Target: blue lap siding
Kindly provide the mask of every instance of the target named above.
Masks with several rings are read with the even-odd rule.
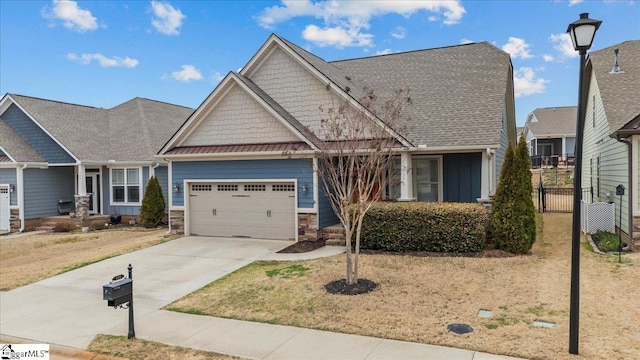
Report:
[[[74,200],[74,167],[51,167],[47,169],[24,169],[24,213],[25,219],[30,219],[57,215],[57,206],[59,200]]]
[[[13,103],[2,115],[2,119],[28,143],[42,157],[51,164],[55,163],[64,164],[75,163],[74,159],[48,135],[21,110]]]
[[[17,190],[18,188],[16,170],[15,168],[2,168],[0,171],[0,184],[7,184],[14,185],[16,190],[10,194],[10,206],[17,206]]]
[[[447,154],[443,155],[443,201],[448,202],[460,202],[475,203],[477,198],[481,198],[481,185],[482,157],[482,153],[464,153],[460,154]]]
[[[184,179],[228,180],[227,179],[239,180],[298,179],[298,208],[313,208],[313,168],[311,159],[277,159],[275,160],[247,160],[225,161],[189,161],[172,163],[172,178],[169,184],[180,183],[181,187],[179,192],[173,194],[173,206],[184,206],[184,196],[185,192],[182,186]],[[308,190],[305,194],[300,190],[302,184],[307,184]]]

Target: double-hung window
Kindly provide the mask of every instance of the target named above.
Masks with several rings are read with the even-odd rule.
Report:
[[[115,204],[127,204],[125,203],[138,204],[141,200],[141,168],[113,168],[111,171],[111,183],[112,203]]]
[[[388,197],[391,199],[396,199],[400,198],[401,188],[401,171],[412,171],[412,185],[413,196],[417,201],[426,202],[436,202],[441,201],[441,170],[441,158],[437,156],[418,156],[413,157],[411,163],[412,169],[401,169],[400,159],[394,159],[391,164],[389,179]]]

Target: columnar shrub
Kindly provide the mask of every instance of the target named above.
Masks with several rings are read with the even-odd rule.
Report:
[[[140,211],[140,224],[146,228],[152,228],[160,225],[165,213],[165,202],[160,185],[156,177],[151,177],[146,187]]]
[[[500,179],[493,203],[493,212],[491,228],[493,238],[496,248],[515,253],[527,253],[531,248],[536,238],[535,210],[532,199],[532,189],[530,167],[530,161],[525,140],[521,136],[516,152],[509,144],[501,172]]]

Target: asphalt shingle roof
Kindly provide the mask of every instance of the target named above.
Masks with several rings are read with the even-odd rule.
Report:
[[[0,117],[0,146],[5,150],[6,154],[2,154],[0,150],[0,158],[3,155],[9,155],[17,162],[44,162],[45,160],[21,137]],[[6,156],[5,161],[0,160],[0,162],[9,162],[8,156]]]
[[[570,135],[575,136],[576,131],[577,113],[577,106],[569,106],[567,107],[559,107],[539,108],[534,110],[533,114],[537,120],[536,122],[532,121],[532,117],[528,118],[526,125],[533,134],[537,137],[548,135]]]
[[[617,131],[640,114],[640,40],[631,40],[596,51],[589,53],[588,61],[594,71],[606,115],[611,127],[611,132]],[[611,74],[614,63],[614,52],[615,48],[619,49],[619,61],[620,69],[624,72]]]
[[[103,109],[12,94],[10,95],[16,102],[74,155],[82,161],[96,161],[117,160],[122,161],[151,160],[164,143],[193,111],[193,109],[142,98],[135,98],[110,109]]]
[[[441,146],[458,146],[499,144],[502,127],[502,118],[506,100],[508,79],[510,75],[510,59],[508,54],[487,43],[478,43],[334,62],[332,64],[340,69],[356,83],[374,90],[381,99],[389,98],[396,89],[407,86],[414,105],[407,107],[407,117],[402,125],[406,128],[407,137],[414,145]]]

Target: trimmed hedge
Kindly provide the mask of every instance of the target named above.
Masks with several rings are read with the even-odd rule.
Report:
[[[484,248],[486,237],[487,211],[481,204],[447,203],[397,202],[381,202],[373,205],[364,217],[361,236],[361,249],[393,251],[397,252],[414,251],[445,252],[478,252]]]

